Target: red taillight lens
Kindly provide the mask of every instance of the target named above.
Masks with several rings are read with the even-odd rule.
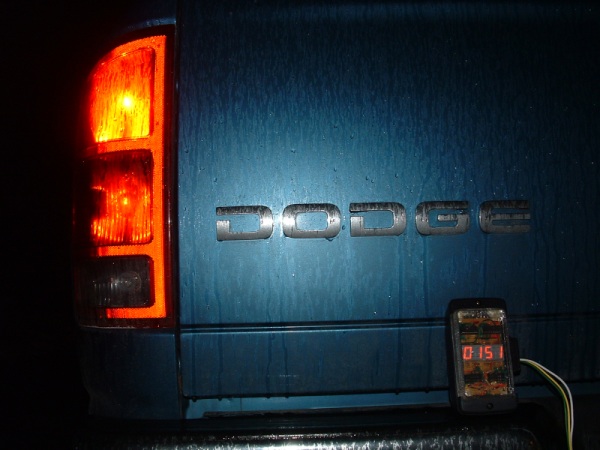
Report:
[[[87,143],[76,179],[74,215],[77,259],[76,268],[76,308],[81,324],[99,326],[163,326],[172,324],[172,308],[168,284],[170,265],[168,242],[168,188],[165,138],[167,127],[165,106],[166,88],[165,76],[167,36],[161,35],[132,41],[116,48],[100,61],[90,75],[85,107],[87,118]]]
[[[80,241],[96,246],[132,244],[145,244],[151,242],[153,235],[152,198],[153,182],[153,165],[152,152],[145,150],[106,153],[83,161],[81,171],[81,190],[78,203],[82,205],[78,221],[89,226],[80,230]]]

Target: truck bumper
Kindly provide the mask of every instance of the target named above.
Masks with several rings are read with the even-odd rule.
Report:
[[[77,437],[76,448],[92,449],[96,448],[225,449],[291,448],[296,449],[379,449],[387,448],[406,449],[438,448],[443,449],[486,449],[490,448],[539,449],[565,448],[566,443],[561,433],[562,428],[545,408],[536,403],[521,404],[516,412],[506,415],[475,417],[458,416],[447,407],[439,408],[390,410],[369,410],[340,413],[309,412],[299,413],[265,414],[248,416],[216,417],[177,423],[168,423],[94,421]]]

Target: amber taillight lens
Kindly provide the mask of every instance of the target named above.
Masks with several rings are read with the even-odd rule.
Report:
[[[168,37],[164,34],[131,41],[114,49],[97,63],[89,78],[84,108],[86,144],[77,167],[74,208],[76,309],[79,320],[83,325],[132,327],[171,326],[173,318],[169,284],[170,270],[168,187],[167,153],[168,115],[166,109],[167,78],[166,74]]]
[[[142,48],[135,50],[119,55],[103,63],[93,75],[90,80],[91,85],[89,103],[90,125],[95,142],[104,142],[117,139],[144,137],[150,135],[154,70],[155,66],[155,50],[151,48]]]

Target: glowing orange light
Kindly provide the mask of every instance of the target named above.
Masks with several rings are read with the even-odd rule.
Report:
[[[153,89],[153,80],[155,61],[155,51],[151,48],[141,48],[136,50],[119,54],[99,65],[91,78],[90,97],[90,126],[95,142],[104,142],[112,140],[144,137],[150,135]]]
[[[97,258],[117,256],[142,256],[151,258],[151,293],[153,300],[148,307],[119,307],[97,308],[98,316],[110,319],[163,319],[169,316],[171,308],[167,290],[168,264],[166,217],[166,196],[164,176],[165,154],[165,82],[166,36],[154,36],[127,43],[116,48],[97,65],[90,78],[88,96],[89,123],[94,145],[84,150],[85,182],[81,188],[88,193],[80,195],[84,200],[80,208],[78,228],[92,246],[87,257]]]
[[[133,99],[129,96],[125,95],[123,98],[122,104],[124,109],[129,110],[131,110],[133,107],[134,103]]]

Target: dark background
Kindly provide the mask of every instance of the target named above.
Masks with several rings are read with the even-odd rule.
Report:
[[[1,200],[3,245],[0,324],[1,372],[1,403],[4,418],[0,433],[0,448],[29,448],[43,443],[46,447],[69,448],[73,432],[84,418],[87,398],[81,383],[77,358],[76,327],[72,309],[70,267],[71,175],[72,157],[76,148],[78,105],[77,97],[95,56],[88,49],[95,48],[99,38],[93,27],[110,14],[111,2],[39,1],[14,3],[1,6],[2,95]]]

